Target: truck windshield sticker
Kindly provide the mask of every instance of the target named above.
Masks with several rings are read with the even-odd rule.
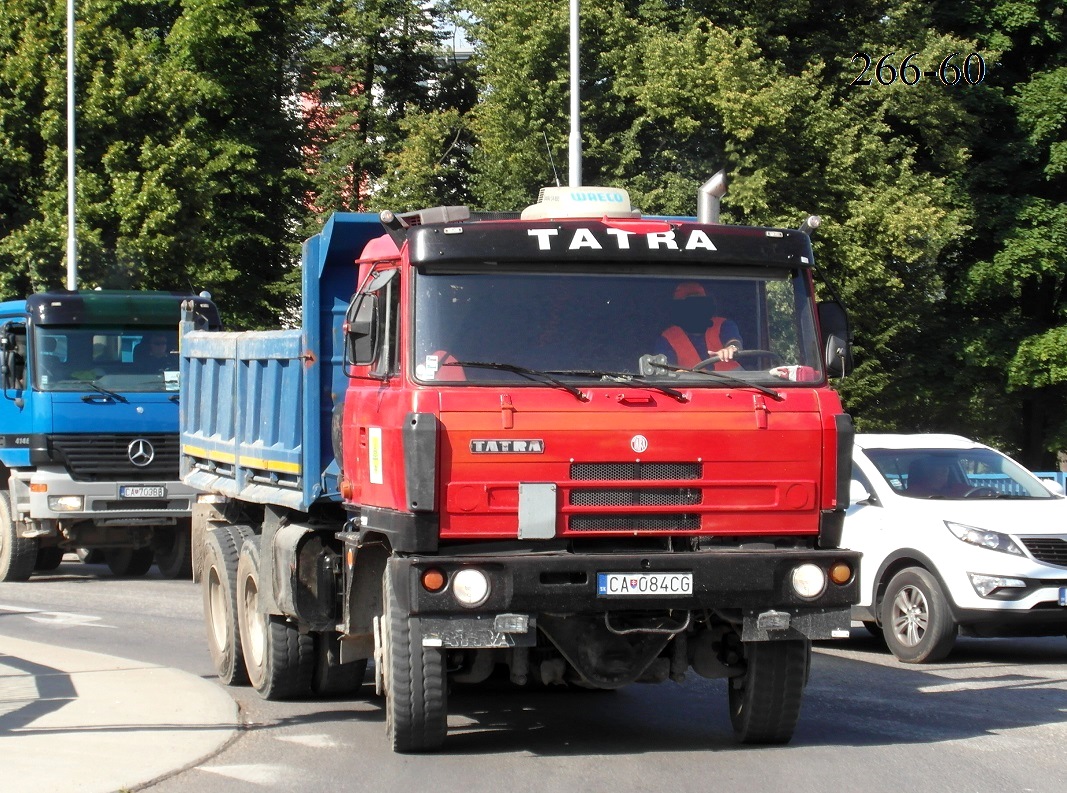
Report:
[[[470,441],[470,450],[472,454],[502,453],[507,454],[542,454],[544,450],[544,443],[543,439],[516,440],[512,439],[477,439]]]

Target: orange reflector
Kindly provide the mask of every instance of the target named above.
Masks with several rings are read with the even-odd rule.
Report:
[[[836,584],[841,585],[846,584],[852,578],[853,572],[851,566],[844,562],[837,562],[830,568],[830,579]]]
[[[354,548],[347,548],[346,551],[346,565],[350,568],[354,566],[356,554]]]
[[[29,488],[31,492],[41,493],[49,491],[47,484],[35,484],[31,483]]]
[[[424,571],[421,576],[421,581],[423,588],[430,592],[437,592],[444,588],[446,581],[445,576],[439,569],[431,568]]]
[[[352,500],[354,490],[351,481],[346,478],[342,478],[340,485],[340,493],[344,501],[348,502]]]

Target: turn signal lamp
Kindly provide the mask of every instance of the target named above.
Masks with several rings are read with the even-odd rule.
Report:
[[[830,580],[837,585],[844,585],[852,578],[853,572],[851,566],[845,562],[838,562],[831,566],[829,574]]]
[[[36,493],[42,493],[48,491],[48,485],[43,483],[31,483],[29,487],[30,491]]]
[[[430,592],[438,592],[443,589],[446,583],[446,578],[443,572],[435,568],[430,568],[422,572],[421,577],[421,583],[424,589]]]
[[[346,478],[342,478],[339,489],[342,497],[346,502],[351,501],[353,496],[353,489],[351,481]]]

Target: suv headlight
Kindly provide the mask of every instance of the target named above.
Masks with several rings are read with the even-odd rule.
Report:
[[[1026,555],[1019,546],[1009,535],[993,531],[989,531],[974,527],[948,521],[945,521],[945,525],[959,540],[975,546],[992,550],[1022,556]]]

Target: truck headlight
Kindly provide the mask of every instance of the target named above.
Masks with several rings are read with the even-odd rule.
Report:
[[[945,520],[945,525],[956,537],[962,541],[975,546],[992,550],[1022,556],[1026,555],[1019,546],[1009,535],[994,531],[990,531]]]
[[[825,590],[827,581],[825,572],[815,564],[805,563],[793,569],[791,577],[792,585],[799,596],[806,599],[813,599],[819,597]]]
[[[477,607],[487,600],[490,590],[490,584],[488,578],[482,571],[472,568],[464,568],[455,574],[452,581],[452,590],[458,602],[462,605],[468,607]]]
[[[84,497],[80,496],[48,496],[48,506],[51,511],[58,512],[67,512],[82,511],[84,507]]]

